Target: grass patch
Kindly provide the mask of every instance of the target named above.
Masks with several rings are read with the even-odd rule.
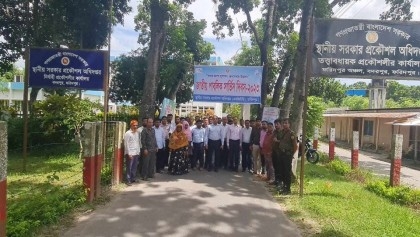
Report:
[[[305,192],[303,197],[292,196],[292,198],[276,196],[281,202],[285,203],[288,215],[300,226],[303,231],[304,236],[379,236],[420,236],[420,215],[414,209],[396,204],[402,202],[397,202],[384,195],[379,196],[377,191],[372,192],[367,183],[371,183],[375,178],[367,172],[361,171],[352,171],[343,164],[338,161],[323,165],[317,165],[307,164],[305,167]],[[395,193],[388,196],[396,197]],[[388,190],[386,186],[381,190]],[[297,185],[293,189],[298,190]]]
[[[7,197],[8,201],[7,218],[7,236],[11,237],[18,236],[34,236],[39,228],[51,224],[56,223],[60,218],[73,210],[85,202],[85,192],[82,183],[82,161],[78,158],[79,152],[77,144],[68,144],[70,145],[55,147],[52,149],[32,151],[30,155],[27,159],[27,172],[22,172],[22,158],[20,154],[15,153],[9,154],[8,167],[8,190]]]

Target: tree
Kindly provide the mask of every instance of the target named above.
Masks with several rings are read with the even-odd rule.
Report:
[[[348,87],[347,85],[347,89],[368,89],[369,85],[368,87],[368,84],[365,82],[360,81],[355,83],[349,85]]]
[[[136,30],[140,31],[139,42],[144,45],[148,45],[146,78],[144,82],[144,90],[149,92],[143,94],[140,107],[141,112],[144,116],[153,117],[155,112],[155,103],[157,95],[157,89],[160,81],[159,70],[165,42],[167,26],[169,22],[177,20],[176,15],[170,15],[170,10],[176,8],[177,6],[181,8],[185,7],[194,0],[178,0],[174,1],[164,0],[145,0],[140,3],[138,7],[139,12],[135,19],[136,25]]]
[[[337,106],[341,105],[342,102],[346,95],[345,94],[345,86],[343,85],[338,81],[333,78],[321,77],[319,78],[313,78],[309,83],[309,95],[311,96],[315,96],[323,99],[324,102],[333,101]]]
[[[343,99],[342,107],[347,107],[351,110],[359,110],[368,109],[369,107],[369,100],[367,97],[357,96],[348,96]]]
[[[63,129],[67,129],[74,132],[74,135],[78,137],[80,149],[80,157],[82,157],[83,147],[81,136],[81,132],[84,122],[89,121],[93,121],[96,117],[94,111],[102,107],[97,103],[92,102],[87,99],[79,99],[76,95],[66,95],[62,96],[58,95],[51,95],[46,98],[46,100],[36,102],[34,106],[35,108],[35,113],[39,115],[42,121],[41,125],[45,133],[56,133]]]
[[[326,108],[325,104],[322,98],[321,98],[314,96],[309,96],[308,99],[308,111],[307,124],[306,131],[307,133],[307,137],[312,137],[314,134],[315,128],[320,127],[322,126],[323,122],[324,119],[323,114]]]
[[[291,24],[299,9],[300,1],[276,0],[263,1],[262,3],[256,0],[243,1],[237,0],[212,0],[216,3],[219,3],[218,10],[216,14],[217,21],[213,23],[213,31],[219,38],[223,38],[227,35],[223,31],[226,27],[229,36],[233,35],[234,26],[232,16],[228,14],[232,10],[234,14],[242,12],[246,15],[246,21],[239,24],[238,29],[243,32],[250,33],[256,46],[258,46],[260,59],[259,65],[263,66],[263,71],[261,87],[261,105],[259,113],[261,117],[263,107],[266,103],[267,96],[270,91],[269,77],[271,68],[270,59],[270,48],[273,44],[273,40],[278,34],[283,33],[291,32],[293,28],[293,24]],[[263,18],[256,21],[252,19],[251,12],[256,8],[261,8]],[[257,26],[261,23],[261,27]]]
[[[110,14],[109,0],[58,0],[54,1],[38,0],[5,0],[0,5],[0,35],[3,36],[3,41],[0,41],[0,73],[11,66],[18,58],[23,56],[25,47],[30,46],[56,48],[65,45],[71,48],[100,49],[107,44],[107,37],[109,32]],[[112,25],[123,23],[123,15],[132,10],[128,5],[128,0],[112,0],[113,4]],[[30,96],[30,105],[34,102],[40,88],[32,88]]]
[[[203,20],[198,21],[194,19],[193,14],[179,6],[174,5],[171,9],[169,13],[174,16],[166,27],[165,40],[165,44],[162,50],[161,62],[159,67],[158,76],[160,80],[156,89],[156,101],[162,102],[165,97],[173,100],[177,99],[177,103],[183,103],[191,100],[192,96],[193,77],[192,68],[194,62],[199,63],[209,58],[214,51],[214,46],[204,40],[202,36],[207,23]],[[143,91],[147,91],[146,95],[150,94],[150,89],[146,88],[146,76],[148,64],[147,52],[148,48],[143,48],[117,59],[113,65],[113,70],[115,73],[111,86],[110,98],[114,101],[124,102],[128,101],[137,105],[142,105],[144,96]],[[149,37],[146,31],[140,38],[141,42]],[[142,116],[145,116],[144,110],[141,110]],[[147,40],[143,42],[147,44]]]

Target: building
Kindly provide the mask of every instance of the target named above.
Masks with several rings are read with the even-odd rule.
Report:
[[[354,130],[359,132],[359,145],[361,149],[368,148],[378,151],[379,150],[391,151],[393,135],[398,134],[403,134],[403,153],[413,152],[413,156],[416,160],[420,150],[420,129],[417,128],[420,126],[420,108],[403,108],[399,109],[381,109],[355,110],[341,110],[327,111],[324,115],[324,123],[320,130],[322,135],[329,137],[330,128],[335,128],[335,139],[338,141],[343,141],[351,144]]]
[[[204,102],[188,102],[190,103],[185,103],[180,105],[176,110],[176,114],[182,117],[189,116],[192,114],[198,113],[201,114],[205,114],[207,110],[211,109],[212,110],[213,110],[216,116],[221,117],[222,117],[223,104],[222,103]]]
[[[0,88],[4,88],[0,92],[0,109],[10,108],[10,107],[14,109],[18,114],[23,113],[22,109],[23,101],[24,89],[23,76],[15,76],[14,82],[1,83]],[[104,98],[104,91],[94,91],[86,90],[81,92],[81,97],[82,99],[86,98],[94,102],[98,102],[103,104]],[[45,94],[42,88],[38,93],[36,100],[45,100]],[[109,112],[116,112],[116,105],[110,102],[109,107]],[[28,95],[29,97],[32,88],[29,88]]]

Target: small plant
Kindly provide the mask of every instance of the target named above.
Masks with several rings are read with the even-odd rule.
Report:
[[[375,181],[368,183],[366,188],[380,196],[384,197],[393,202],[398,204],[416,207],[420,207],[420,190],[413,190],[406,186],[391,187],[387,181],[381,181]]]
[[[327,164],[327,167],[331,169],[335,172],[341,175],[346,175],[350,173],[351,171],[351,167],[347,164],[339,159],[334,159],[334,160]]]

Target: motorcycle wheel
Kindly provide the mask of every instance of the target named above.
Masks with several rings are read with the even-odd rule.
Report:
[[[311,164],[316,164],[319,160],[319,154],[315,151],[311,151],[313,152],[307,152],[306,157],[308,162],[313,163]]]

